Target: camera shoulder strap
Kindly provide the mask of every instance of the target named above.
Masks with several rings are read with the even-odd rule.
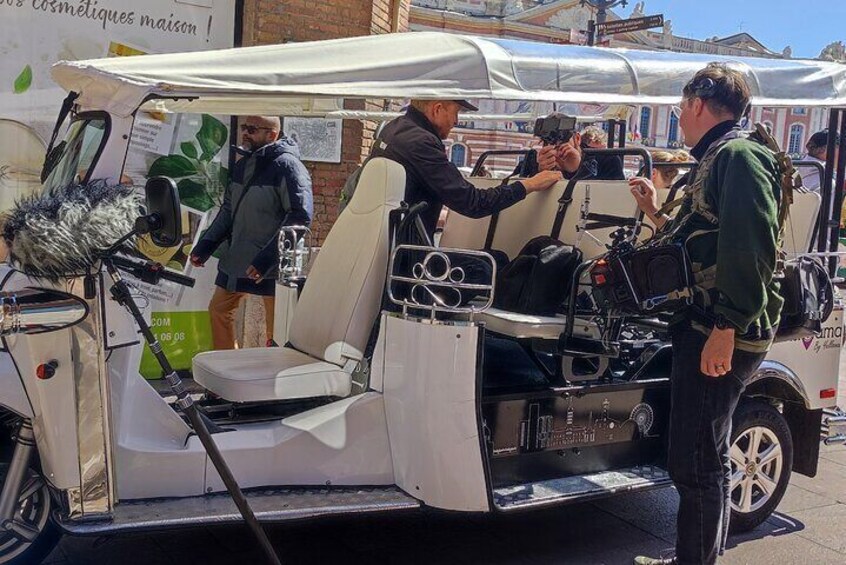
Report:
[[[560,235],[565,217],[568,210],[573,201],[573,195],[578,182],[592,176],[592,171],[587,171],[581,174],[579,169],[569,181],[561,197],[558,202],[559,204],[553,224],[550,236],[555,239],[560,239]]]
[[[751,134],[750,138],[764,145],[773,153],[776,160],[781,190],[781,200],[779,205],[778,226],[780,243],[783,238],[786,222],[789,215],[789,210],[794,201],[794,191],[801,186],[801,179],[789,155],[779,147],[778,143],[767,128],[762,123],[755,123],[755,131]]]

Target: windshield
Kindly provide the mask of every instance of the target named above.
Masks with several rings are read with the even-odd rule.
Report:
[[[97,116],[77,120],[71,123],[65,138],[54,150],[57,154],[54,165],[44,184],[44,189],[48,191],[74,183],[78,183],[86,181],[89,172],[94,165],[104,141],[107,126],[105,117]]]

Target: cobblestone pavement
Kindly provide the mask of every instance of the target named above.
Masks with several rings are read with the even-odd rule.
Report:
[[[633,554],[657,554],[673,546],[677,497],[672,488],[514,516],[492,517],[432,513],[329,520],[272,527],[269,532],[286,565],[326,563],[361,564],[552,564],[630,564]],[[822,447],[819,474],[813,479],[795,474],[777,513],[756,530],[730,539],[730,548],[720,563],[731,565],[801,564],[806,565],[846,563],[846,446]],[[82,565],[249,564],[262,562],[248,531],[239,527],[218,527],[157,534],[124,535],[107,538],[64,538],[45,563]],[[841,367],[840,406],[846,406],[846,372]]]

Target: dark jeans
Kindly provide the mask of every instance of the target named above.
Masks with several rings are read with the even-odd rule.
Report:
[[[719,378],[708,377],[700,372],[700,357],[708,337],[686,325],[673,331],[672,337],[673,353],[668,470],[680,496],[677,524],[676,556],[680,564],[713,564],[724,549],[730,512],[729,499],[730,473],[729,446],[732,416],[748,380],[766,355],[734,350],[731,372]]]

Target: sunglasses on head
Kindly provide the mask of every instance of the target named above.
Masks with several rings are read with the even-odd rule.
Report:
[[[246,132],[249,134],[254,134],[258,131],[263,130],[272,130],[272,128],[260,126],[256,126],[247,124],[241,124],[240,128],[242,132]]]

